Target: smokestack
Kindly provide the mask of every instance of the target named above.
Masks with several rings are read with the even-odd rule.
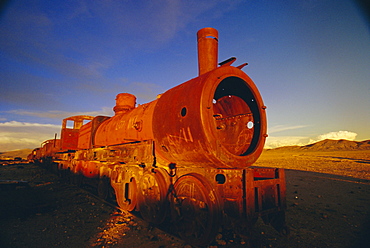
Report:
[[[217,68],[218,58],[218,32],[216,29],[212,28],[204,28],[200,30],[199,30],[197,34],[198,48],[198,61],[199,75],[201,75]]]

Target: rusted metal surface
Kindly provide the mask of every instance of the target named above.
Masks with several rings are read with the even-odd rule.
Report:
[[[40,148],[37,148],[33,149],[31,153],[27,156],[27,160],[30,162],[37,162],[37,161],[40,157]]]
[[[134,95],[127,93],[121,93],[117,95],[116,100],[116,105],[113,109],[116,115],[118,115],[126,113],[131,110],[135,108],[136,104],[136,98]]]
[[[93,118],[92,116],[82,115],[78,116],[74,116],[63,119],[62,125],[61,136],[61,147],[60,145],[61,150],[75,150],[78,148],[78,144],[79,130],[82,126],[86,120],[92,120]],[[73,126],[68,126],[69,122],[71,122]]]
[[[262,152],[266,136],[266,118],[265,107],[259,92],[251,79],[239,69],[229,66],[217,68],[211,72],[202,75],[165,92],[158,101],[154,110],[153,123],[154,138],[157,144],[156,149],[159,158],[164,161],[191,166],[211,166],[227,168],[245,168],[255,162]]]
[[[57,152],[58,152],[60,148],[61,140],[59,139],[50,139],[52,140],[47,140],[45,141],[41,144],[40,155],[42,158],[51,157]]]
[[[217,68],[218,58],[218,32],[216,29],[212,28],[204,28],[200,30],[199,30],[197,34],[198,50],[198,63],[199,75],[201,75],[205,73],[213,70]]]
[[[236,67],[232,66],[236,59],[231,58],[217,65],[218,43],[218,31],[211,28],[206,28],[199,31],[197,35],[198,40],[199,76],[170,89],[151,102],[136,106],[136,97],[127,93],[118,93],[114,109],[115,115],[111,117],[103,116],[74,116],[63,120],[61,139],[47,140],[40,149],[35,149],[30,157],[37,161],[52,161],[59,173],[77,184],[81,184],[85,180],[92,180],[96,181],[98,195],[104,198],[114,195],[120,208],[129,211],[140,211],[143,219],[156,225],[169,220],[173,230],[177,231],[182,238],[194,245],[206,245],[213,240],[221,224],[233,223],[232,227],[239,232],[247,233],[259,217],[276,228],[280,233],[286,231],[285,218],[285,175],[283,169],[251,167],[262,152],[267,133],[266,107],[254,82],[241,70],[247,63]],[[67,125],[67,121],[73,121],[73,127]]]
[[[93,138],[95,147],[108,146],[142,141],[149,140],[153,140],[152,121],[154,108],[157,102],[156,99],[155,101],[145,104],[139,106],[126,113],[119,113],[107,120],[101,123],[97,129],[95,134]]]
[[[175,183],[174,188],[175,193],[174,198],[175,205],[174,210],[175,215],[174,219],[178,222],[178,231],[181,237],[186,240],[195,245],[203,245],[212,241],[217,233],[220,225],[222,216],[221,209],[220,198],[213,185],[210,185],[207,179],[196,173],[191,173],[180,177]]]
[[[81,127],[79,131],[78,142],[78,149],[89,149],[97,147],[101,147],[95,145],[95,139],[94,139],[97,129],[100,125],[102,123],[112,117],[104,116],[97,116],[92,119],[92,121],[87,123]]]
[[[257,216],[262,214],[266,214],[266,212],[277,213],[285,210],[286,206],[285,199],[286,192],[285,183],[285,174],[284,169],[266,168],[251,167],[245,170],[245,183],[246,195],[247,195],[245,204],[247,209],[246,211],[250,217],[253,214]]]
[[[138,196],[139,198],[138,205],[138,209],[144,219],[151,223],[155,224],[159,224],[163,223],[168,212],[167,199],[168,186],[166,183],[165,178],[166,174],[160,169],[156,169],[151,171],[144,171],[144,172],[140,179],[139,186],[139,192]]]

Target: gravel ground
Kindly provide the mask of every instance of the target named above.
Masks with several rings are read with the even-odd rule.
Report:
[[[128,213],[123,213],[112,206],[101,201],[85,190],[60,182],[58,177],[33,164],[0,165],[0,180],[26,180],[27,184],[9,188],[0,183],[0,247],[118,247],[184,247],[188,248],[192,247],[174,236],[147,224],[139,218]],[[268,156],[264,154],[258,162],[259,166],[286,167],[287,187],[287,202],[288,208],[286,214],[287,223],[290,229],[290,235],[286,237],[281,236],[272,228],[263,224],[261,220],[258,221],[250,237],[240,237],[231,233],[220,233],[210,247],[364,247],[368,247],[370,240],[370,181],[366,179],[366,169],[370,162],[364,157],[355,159],[348,155],[331,155],[330,162],[322,160],[321,165],[315,160],[320,156],[327,156],[322,154],[314,155],[291,154]],[[365,175],[359,178],[338,175],[336,166],[331,174],[327,174],[331,163],[349,167],[346,161],[350,163],[357,161],[358,169],[351,167],[351,171],[360,170],[354,175]],[[306,161],[307,167],[295,168],[298,163],[296,158]],[[314,171],[325,167],[325,173]],[[335,157],[342,162],[332,162]],[[314,157],[314,160],[305,160],[309,157]],[[315,165],[321,166],[315,169]]]

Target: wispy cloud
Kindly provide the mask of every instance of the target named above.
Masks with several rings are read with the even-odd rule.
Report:
[[[162,89],[163,90],[159,85],[151,83],[134,82],[130,84],[128,88],[133,92],[137,92],[136,97],[142,101],[150,101],[155,100],[158,94],[159,91],[160,93]]]
[[[48,124],[34,123],[22,122],[14,121],[10,121],[8,122],[0,123],[0,128],[3,127],[50,127],[54,128],[56,127],[60,127],[60,126],[52,124]]]
[[[292,130],[304,128],[309,126],[307,125],[296,125],[292,126],[286,125],[275,125],[277,126],[268,127],[268,133],[270,134],[279,132]]]
[[[52,48],[63,52],[62,47],[78,52],[82,55],[92,54],[102,56],[98,48],[119,47],[125,49],[154,47],[167,42],[173,38],[175,34],[191,23],[196,23],[203,18],[219,18],[244,1],[238,0],[226,0],[220,1],[206,0],[202,1],[192,0],[185,1],[179,0],[135,1],[123,1],[115,0],[109,1],[99,0],[87,3],[83,0],[79,0],[65,4],[61,3],[57,8],[46,8],[33,3],[25,3],[21,1],[15,1],[9,7],[4,19],[8,25],[4,25],[3,31],[7,31],[13,43],[6,42],[7,46],[15,48],[21,43],[27,43],[39,49],[34,55],[28,54],[34,60],[40,59],[40,56],[33,56],[42,51],[44,56]],[[74,35],[66,39],[56,39],[66,37],[66,35]],[[58,29],[61,37],[55,36]],[[23,53],[23,50],[19,51],[13,50],[13,52]],[[73,33],[60,32],[62,30]],[[109,36],[109,42],[106,41]]]
[[[24,105],[45,109],[45,102],[54,107],[60,106],[64,110],[65,99],[80,92],[89,95],[97,95],[101,97],[106,92],[113,92],[111,87],[106,87],[116,80],[113,72],[122,68],[122,60],[132,61],[143,50],[155,51],[172,40],[178,32],[185,30],[186,26],[198,23],[199,18],[207,18],[217,12],[217,16],[225,14],[242,1],[238,0],[216,1],[208,0],[199,2],[195,0],[185,1],[176,0],[142,1],[123,1],[115,0],[109,1],[99,0],[88,3],[84,0],[79,0],[61,4],[57,6],[47,6],[41,1],[34,3],[16,0],[11,2],[4,13],[0,27],[0,44],[5,57],[13,62],[22,64],[22,70],[16,73],[12,70],[4,70],[0,75],[3,79],[3,84],[7,85],[6,89],[1,92],[1,101],[5,103],[19,106]],[[144,98],[151,92],[143,93]],[[8,64],[3,68],[10,68]]]
[[[113,114],[112,108],[104,107],[99,111],[79,112],[58,111],[37,111],[17,110],[13,110],[7,111],[5,112],[18,115],[29,116],[33,116],[42,118],[46,118],[57,119],[61,120],[68,117],[72,116],[81,115],[86,115],[95,116],[99,115],[112,116]]]
[[[196,23],[206,12],[208,18],[210,13],[214,14],[217,13],[217,18],[221,14],[230,11],[231,7],[242,2],[238,0],[216,1],[208,0],[204,1],[188,0],[190,1],[173,0],[160,0],[158,1],[135,1],[135,3],[128,1],[113,1],[109,4],[104,1],[96,1],[88,6],[88,12],[93,14],[113,30],[118,31],[114,37],[121,41],[123,45],[128,45],[134,48],[142,47],[140,48],[156,47],[171,40],[177,32],[184,28],[190,23]],[[128,34],[131,39],[126,39]],[[212,8],[216,11],[211,12]]]

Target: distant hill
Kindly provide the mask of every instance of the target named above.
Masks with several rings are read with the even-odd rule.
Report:
[[[0,159],[3,158],[11,158],[20,157],[24,159],[26,159],[29,154],[31,153],[32,149],[20,149],[22,150],[17,150],[5,152],[0,152]]]
[[[361,142],[345,140],[344,139],[340,140],[333,140],[327,139],[315,143],[303,146],[291,146],[279,147],[271,150],[302,151],[342,151],[363,150],[370,150],[370,140],[360,141]]]
[[[370,150],[370,140],[360,141],[361,142],[345,140],[344,139],[340,140],[333,140],[327,139],[315,143],[303,146],[288,146],[280,147],[272,149],[266,149],[268,150],[291,151],[342,151],[363,150]],[[20,157],[24,159],[31,153],[32,149],[23,149],[19,150],[4,152],[0,152],[0,158],[11,158]]]

